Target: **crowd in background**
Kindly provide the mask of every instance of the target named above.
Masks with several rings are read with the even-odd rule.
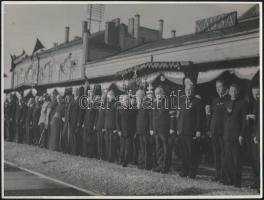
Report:
[[[215,85],[218,96],[214,98],[212,102],[204,105],[200,96],[195,94],[195,84],[190,80],[185,82],[185,97],[178,102],[180,109],[168,108],[165,103],[164,89],[159,85],[153,92],[138,89],[134,95],[124,94],[120,96],[120,104],[117,104],[116,91],[112,89],[102,91],[100,85],[95,85],[94,89],[90,91],[88,83],[74,90],[68,88],[62,97],[55,89],[51,95],[45,93],[41,95],[23,97],[23,95],[9,94],[4,105],[4,127],[6,140],[33,145],[38,145],[43,148],[86,157],[99,159],[120,164],[125,167],[130,163],[135,164],[141,169],[151,170],[162,173],[168,173],[172,165],[173,155],[180,159],[183,166],[178,170],[181,177],[196,178],[198,166],[204,153],[210,159],[212,155],[215,165],[215,176],[212,181],[219,181],[227,185],[241,186],[241,178],[243,162],[243,154],[245,147],[250,153],[251,162],[254,173],[255,181],[253,187],[259,189],[260,170],[259,151],[260,134],[259,121],[259,85],[251,87],[252,101],[246,102],[240,98],[239,85],[235,84],[227,85],[224,80],[217,80]],[[93,106],[84,109],[79,104],[88,104]],[[94,102],[100,102],[100,106],[94,106]],[[87,98],[82,98],[85,94]]]

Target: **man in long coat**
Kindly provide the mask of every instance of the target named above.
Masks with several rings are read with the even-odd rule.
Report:
[[[109,162],[113,162],[118,160],[117,153],[118,150],[117,149],[118,134],[116,128],[116,107],[115,94],[113,90],[109,90],[107,93],[107,103],[105,113],[105,124],[104,126],[106,130],[105,138],[106,150],[108,153],[107,157]]]
[[[210,133],[212,140],[213,151],[214,155],[215,167],[216,171],[215,176],[213,180],[216,181],[222,180],[222,165],[224,154],[224,143],[223,139],[224,129],[224,122],[225,106],[224,106],[229,99],[229,96],[228,96],[226,83],[222,80],[217,80],[216,83],[216,90],[218,94],[218,97],[214,98],[211,106],[212,110],[210,122]]]
[[[138,168],[146,169],[150,169],[151,167],[151,158],[150,137],[150,129],[151,111],[152,108],[145,104],[146,103],[146,98],[144,90],[139,89],[136,93],[137,105],[136,126],[136,133],[139,139],[139,145],[140,143],[139,151]]]
[[[25,129],[26,115],[27,107],[25,103],[21,94],[20,95],[18,101],[18,103],[16,109],[15,117],[16,131],[16,141],[19,143],[23,143],[23,141],[25,138]]]
[[[33,113],[35,105],[34,100],[34,99],[35,98],[31,97],[28,102],[28,107],[26,115],[26,140],[27,144],[32,144],[33,142]]]
[[[154,107],[152,115],[152,126],[150,131],[153,136],[154,134],[155,140],[155,147],[157,158],[157,167],[153,169],[153,170],[157,172],[168,173],[170,166],[170,158],[168,148],[168,140],[170,132],[170,116],[169,112],[168,103],[165,97],[165,93],[162,87],[157,87],[155,90],[155,100],[153,105]]]
[[[246,126],[246,118],[247,108],[246,104],[244,100],[239,98],[239,86],[236,84],[232,84],[229,89],[230,99],[225,105],[224,130],[224,156],[223,168],[224,184],[230,185],[234,185],[237,187],[241,187],[241,179],[242,165],[241,158],[242,154],[241,153],[243,144],[243,140],[245,136]]]
[[[66,108],[65,118],[64,127],[64,133],[66,145],[64,151],[65,149],[65,152],[75,155],[77,154],[77,140],[76,135],[77,123],[78,105],[74,98],[72,94],[68,94],[69,100],[68,104]]]
[[[133,140],[134,136],[134,124],[130,122],[135,119],[136,110],[130,109],[129,106],[129,96],[124,94],[123,99],[122,106],[118,109],[117,110],[117,116],[116,120],[117,130],[120,137],[121,148],[120,149],[120,161],[123,167],[127,167],[129,160],[131,157]]]
[[[198,164],[198,145],[197,141],[198,141],[201,135],[202,123],[201,118],[202,120],[202,113],[203,111],[200,98],[195,97],[195,88],[194,84],[189,84],[185,85],[185,96],[180,98],[180,102],[179,107],[180,105],[177,121],[177,133],[179,137],[179,141],[181,148],[182,169],[181,170],[180,176],[184,177],[195,178],[197,172]]]

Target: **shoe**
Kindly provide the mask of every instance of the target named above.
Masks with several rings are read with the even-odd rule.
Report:
[[[217,177],[215,177],[210,180],[216,182],[219,181],[221,180]]]
[[[153,172],[161,172],[161,169],[158,167],[155,168],[151,170],[155,171]]]
[[[168,174],[169,170],[162,170],[161,173],[164,174]]]
[[[123,163],[122,166],[123,167],[127,167],[128,164],[127,163]]]
[[[187,176],[191,179],[195,179],[196,175],[191,174],[192,175]]]
[[[179,173],[180,177],[187,177],[187,173],[180,173],[180,175]]]

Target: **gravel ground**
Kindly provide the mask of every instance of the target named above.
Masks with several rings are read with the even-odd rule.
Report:
[[[132,166],[125,168],[114,163],[110,163],[93,159],[84,158],[79,156],[74,156],[52,151],[34,146],[9,142],[4,141],[4,160],[15,163],[19,166],[35,171],[66,182],[94,192],[101,195],[118,196],[138,195],[142,196],[149,195],[230,195],[258,195],[257,191],[247,188],[237,188],[230,186],[225,186],[219,183],[210,181],[207,175],[199,175],[196,180],[180,177],[176,172],[171,172],[168,174],[162,174],[150,171],[137,169],[136,167]]]

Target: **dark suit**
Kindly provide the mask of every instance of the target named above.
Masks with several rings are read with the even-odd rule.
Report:
[[[77,100],[75,100],[76,105],[77,103],[76,120],[77,125],[76,130],[76,143],[77,149],[76,147],[77,155],[82,155],[82,139],[83,129],[82,127],[84,119],[85,111],[85,109],[80,106],[80,97],[78,97]]]
[[[33,111],[35,106],[33,105],[30,107],[28,107],[26,117],[26,141],[28,144],[32,144],[33,142],[33,133],[34,135],[33,130]]]
[[[126,108],[119,108],[121,109],[117,109],[117,114],[116,121],[117,129],[118,133],[119,131],[121,132],[120,143],[121,146],[120,151],[120,162],[125,166],[128,164],[129,160],[130,157],[131,159],[132,152],[132,148],[133,140],[135,132],[135,124],[132,123],[132,122],[135,118],[136,111],[132,109]]]
[[[246,116],[247,108],[246,104],[244,100],[230,100],[225,104],[224,131],[224,160],[223,166],[224,182],[227,184],[233,184],[236,186],[241,186],[241,172],[242,168],[241,157],[241,152],[242,148],[241,147],[238,140],[239,136],[245,137],[246,123]]]
[[[106,130],[105,139],[106,148],[106,152],[108,152],[108,155],[106,155],[108,159],[108,161],[113,162],[118,160],[118,137],[117,132],[114,132],[115,129],[116,131],[116,112],[115,101],[111,101],[113,102],[109,102],[109,105],[106,105],[105,116],[105,124],[104,126]]]
[[[157,171],[168,172],[170,165],[169,167],[170,160],[169,162],[168,144],[168,140],[170,125],[170,119],[169,110],[170,109],[166,108],[166,103],[164,99],[162,99],[157,102],[155,99],[154,103],[154,107],[152,115],[152,126],[155,136],[155,145],[157,166],[154,171]]]
[[[77,117],[79,106],[75,101],[72,102],[67,105],[66,110],[65,118],[63,134],[64,138],[64,146],[65,144],[63,151],[75,155],[77,154],[77,140],[76,136],[77,126]]]
[[[104,138],[106,133],[105,132],[105,107],[103,106],[101,106],[98,110],[96,114],[96,124],[95,122],[97,137],[97,148],[98,158],[100,159],[104,159],[105,161],[106,155],[105,157],[106,150],[105,146],[105,142]]]
[[[249,139],[249,151],[250,163],[251,163],[254,175],[254,186],[258,188],[259,188],[260,184],[260,136],[259,138],[260,132],[260,122],[259,117],[260,119],[260,115],[259,110],[260,112],[259,102],[254,100],[250,106],[249,110],[249,114],[254,114],[255,116],[255,120],[251,119],[248,120],[248,133]],[[254,141],[255,136],[257,138],[258,143],[257,145]]]
[[[27,108],[26,104],[22,103],[23,104],[18,104],[16,108],[15,118],[16,128],[16,141],[19,143],[23,143],[24,138],[25,134],[25,130],[26,114]]]
[[[83,136],[82,141],[83,139],[82,148],[82,155],[95,158],[97,150],[96,145],[95,125],[96,109],[91,104],[90,108],[87,108],[85,112],[84,119],[84,125]]]
[[[212,116],[210,124],[210,135],[212,139],[212,144],[213,148],[215,165],[216,171],[215,178],[218,179],[222,179],[222,165],[224,154],[224,142],[223,137],[224,131],[224,127],[225,103],[229,100],[229,96],[225,95],[224,97],[217,97],[213,100],[211,108],[212,108]]]
[[[34,108],[32,116],[33,115],[32,127],[33,129],[33,135],[34,139],[33,139],[35,144],[37,144],[39,140],[40,136],[40,132],[38,124],[40,116],[41,109],[41,105],[35,105]]]
[[[140,108],[137,110],[136,121],[136,133],[139,139],[139,145],[140,143],[139,152],[139,157],[138,164],[139,168],[150,169],[152,160],[151,157],[150,138],[150,127],[151,111],[150,109]]]
[[[177,122],[177,129],[179,133],[179,141],[181,148],[182,170],[181,174],[184,176],[189,176],[193,178],[196,176],[198,165],[199,150],[197,138],[194,139],[197,131],[201,132],[202,128],[202,121],[203,111],[201,101],[201,99],[195,97],[189,98],[188,104],[186,101],[186,97],[180,99],[180,107],[179,114]]]
[[[17,101],[14,99],[13,98],[10,104],[10,107],[8,115],[9,132],[8,140],[11,141],[13,141],[15,139],[16,133],[16,109],[18,105]]]

